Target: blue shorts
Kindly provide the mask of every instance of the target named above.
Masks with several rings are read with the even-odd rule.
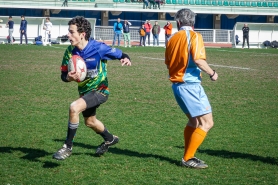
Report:
[[[210,113],[212,112],[211,106],[208,99],[206,94],[205,93],[203,88],[200,83],[173,83],[172,86],[173,92],[177,102],[182,110],[185,114],[189,114],[192,116],[190,117],[195,117]]]

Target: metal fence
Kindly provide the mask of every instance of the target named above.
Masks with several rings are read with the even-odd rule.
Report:
[[[204,42],[211,43],[232,43],[233,31],[234,30],[227,30],[209,29],[195,29],[195,31],[199,32],[202,34]],[[111,26],[96,26],[95,29],[95,39],[99,40],[103,40],[105,41],[109,40],[113,40],[114,34],[113,27]],[[131,41],[139,41],[140,37],[138,32],[139,28],[137,27],[130,27],[130,37]],[[159,41],[162,43],[164,43],[165,39],[164,34],[164,30],[162,29],[159,37]]]

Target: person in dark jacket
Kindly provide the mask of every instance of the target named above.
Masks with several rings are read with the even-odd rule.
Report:
[[[129,26],[133,25],[129,22],[130,21],[125,20],[123,25],[123,29],[124,43],[124,47],[127,47],[127,43],[128,43],[128,47],[131,47],[130,38],[130,30]]]
[[[245,41],[246,39],[248,48],[249,50],[249,28],[247,24],[244,24],[244,27],[242,28],[243,34],[243,40],[242,49],[244,49]]]
[[[12,44],[13,42],[13,34],[12,36],[13,32],[14,22],[12,19],[12,16],[9,16],[9,20],[6,25],[9,29],[9,36],[8,43]]]
[[[20,44],[22,44],[22,37],[24,34],[25,38],[25,43],[28,44],[27,33],[27,20],[26,22],[25,17],[23,14],[21,17],[20,32]]]

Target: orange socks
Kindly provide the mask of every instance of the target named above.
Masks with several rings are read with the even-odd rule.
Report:
[[[199,146],[201,145],[205,138],[207,133],[201,129],[199,128],[195,128],[197,129],[187,126],[186,127],[184,131],[185,147],[185,151],[184,158],[182,158],[186,161],[195,156],[195,154]]]
[[[190,127],[191,126],[186,126],[184,129],[184,147],[186,152],[188,145],[188,144],[191,137],[193,133],[196,128]]]

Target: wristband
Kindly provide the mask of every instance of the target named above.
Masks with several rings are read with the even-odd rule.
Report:
[[[215,74],[216,73],[214,69],[213,72],[213,74],[211,75],[210,76],[211,79]]]

